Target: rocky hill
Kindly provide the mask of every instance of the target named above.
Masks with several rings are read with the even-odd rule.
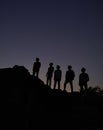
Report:
[[[103,110],[103,96],[98,94],[99,93],[86,93],[82,95],[79,92],[69,93],[59,90],[50,89],[50,87],[45,85],[41,80],[37,78],[32,76],[24,66],[20,66],[16,65],[12,68],[8,68],[0,69],[1,98],[1,105],[2,121],[3,129],[7,130],[10,129],[16,130],[21,129],[27,130],[42,129],[61,129],[66,130],[64,129],[77,130],[102,130],[103,128],[102,124]]]

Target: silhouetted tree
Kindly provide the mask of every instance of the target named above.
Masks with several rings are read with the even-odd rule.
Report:
[[[54,63],[50,63],[49,66],[48,70],[46,74],[47,80],[47,85],[51,86],[51,82],[53,74],[54,69],[53,64]]]
[[[68,67],[68,71],[66,71],[65,79],[64,86],[64,90],[66,90],[66,84],[69,83],[70,83],[71,91],[72,93],[73,91],[73,82],[75,75],[74,71],[72,70],[72,66],[70,64]]]
[[[33,76],[36,76],[38,79],[39,71],[41,66],[41,62],[40,64],[39,58],[36,58],[36,60],[33,65]]]
[[[58,84],[58,89],[60,89],[60,83],[62,75],[62,71],[60,70],[60,66],[58,65],[55,67],[57,68],[54,73],[54,90],[56,87],[57,82]]]
[[[81,70],[82,73],[79,75],[79,82],[80,90],[81,94],[83,91],[87,91],[87,87],[88,87],[87,83],[89,80],[89,76],[86,72],[85,74],[86,69],[83,67]]]

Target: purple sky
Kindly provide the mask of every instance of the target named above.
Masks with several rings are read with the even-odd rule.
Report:
[[[46,78],[45,77],[47,70],[49,62],[53,62],[55,67],[58,63],[60,65],[63,74],[62,79],[62,83],[64,82],[64,78],[66,70],[68,65],[71,64],[76,75],[74,85],[75,90],[79,89],[78,84],[78,78],[82,67],[87,67],[87,73],[89,74],[90,78],[89,86],[93,86],[93,87],[98,85],[103,88],[103,29],[103,0],[50,0],[52,1],[46,0],[24,0],[8,0],[4,1],[0,1],[0,68],[13,67],[15,64],[20,65],[24,65],[32,74],[32,66],[34,61],[36,57],[39,57],[42,65],[40,72],[40,78],[45,82]],[[69,88],[69,83],[68,86]]]

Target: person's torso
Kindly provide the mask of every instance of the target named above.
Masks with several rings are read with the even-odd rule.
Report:
[[[73,80],[74,80],[74,75],[75,77],[74,72],[75,71],[70,70],[72,71],[67,71],[66,74],[66,80],[70,81]]]
[[[54,79],[56,80],[60,80],[61,78],[61,70],[56,70],[54,74]]]

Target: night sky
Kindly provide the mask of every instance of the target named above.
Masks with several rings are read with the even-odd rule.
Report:
[[[89,85],[94,87],[98,85],[103,89],[103,29],[103,1],[101,0],[42,0],[1,0],[0,3],[0,68],[12,67],[16,64],[17,65],[24,65],[32,74],[32,67],[36,57],[39,57],[41,62],[40,77],[45,83],[46,79],[46,73],[50,62],[54,62],[54,68],[58,63],[61,67],[62,73],[62,83],[64,82],[64,78],[66,70],[68,65],[72,65],[72,67],[75,72],[74,89],[77,90],[79,89],[78,82],[78,78],[82,67],[85,67],[90,77]],[[69,83],[67,86],[69,87]]]

